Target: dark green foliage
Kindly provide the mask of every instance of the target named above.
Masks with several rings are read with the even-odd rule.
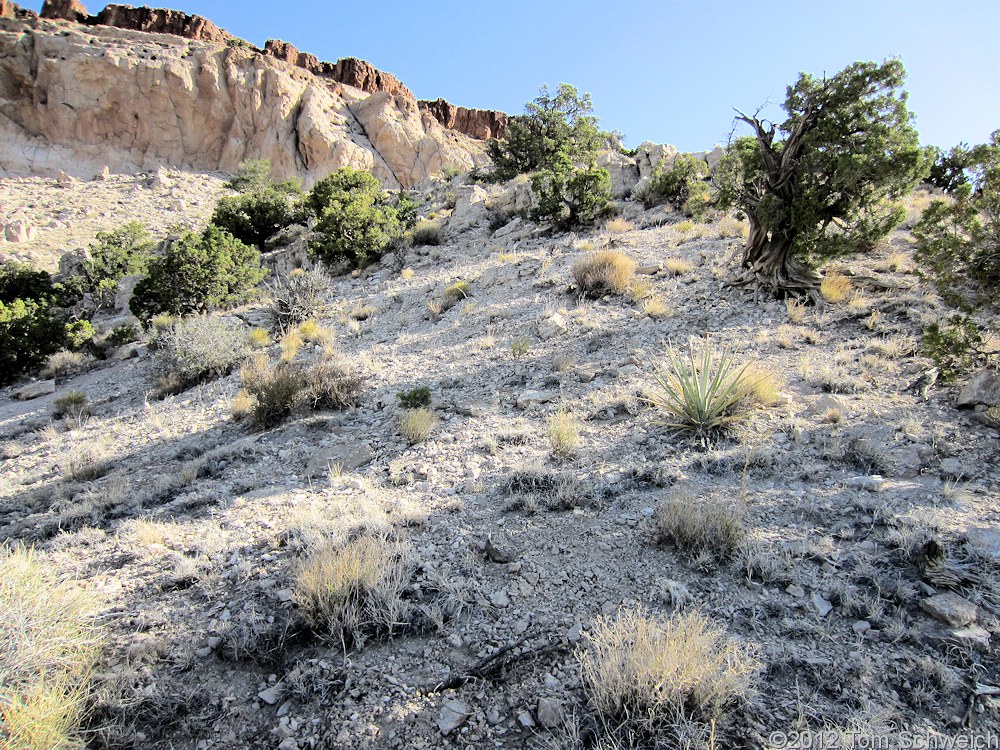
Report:
[[[420,386],[407,391],[403,391],[396,393],[402,407],[407,409],[428,408],[431,404],[431,393],[429,387],[425,386]]]
[[[931,153],[932,162],[925,183],[940,189],[947,193],[954,194],[960,186],[968,184],[968,178],[965,171],[971,166],[971,156],[967,144],[960,144],[948,152],[944,152],[941,148],[933,147]]]
[[[114,346],[121,346],[139,340],[141,332],[137,326],[130,324],[122,324],[114,328],[106,337],[106,342]]]
[[[507,181],[520,174],[527,174],[540,169],[551,168],[561,157],[567,157],[572,164],[592,161],[605,137],[598,128],[589,93],[580,95],[574,86],[562,83],[555,94],[551,94],[547,86],[542,86],[538,98],[525,104],[525,114],[512,117],[508,125],[507,137],[502,142],[492,138],[487,145],[487,152],[495,165],[489,179],[498,182]]]
[[[922,347],[924,354],[933,360],[938,366],[940,379],[944,382],[954,381],[957,377],[973,369],[978,363],[987,358],[988,354],[984,351],[986,342],[975,321],[970,317],[963,315],[953,315],[945,324],[933,323],[925,329],[922,339]]]
[[[89,320],[76,320],[66,324],[66,338],[67,346],[73,350],[78,350],[84,347],[95,335],[95,330]]]
[[[271,185],[271,163],[265,159],[253,159],[241,162],[234,177],[224,187],[237,192],[245,192]],[[301,188],[296,180],[289,180],[279,184],[279,187],[294,191]]]
[[[112,231],[97,233],[96,242],[90,249],[90,260],[85,263],[83,269],[86,289],[92,293],[98,304],[107,304],[112,301],[118,282],[125,276],[145,273],[154,245],[145,227],[139,221],[132,221]]]
[[[60,300],[60,291],[52,282],[50,275],[22,264],[10,262],[0,266],[0,385],[5,385],[42,364],[48,356],[62,348],[66,340],[66,329],[62,315],[57,310]]]
[[[531,210],[531,219],[552,222],[559,230],[567,230],[579,226],[593,225],[607,213],[611,198],[609,172],[592,164],[585,167],[574,167],[564,155],[549,167],[541,170],[532,178],[532,188],[537,197],[537,205]]]
[[[401,191],[398,195],[395,204],[395,208],[399,222],[404,229],[411,229],[417,224],[417,214],[418,206],[408,193]]]
[[[403,227],[396,207],[391,204],[377,179],[369,173],[347,167],[343,167],[318,183],[308,195],[308,204],[319,219],[314,228],[317,235],[310,242],[310,250],[324,262],[331,265],[345,262],[354,267],[361,267],[377,259],[402,235]]]
[[[307,220],[307,212],[303,203],[304,195],[301,191],[293,192],[282,186],[270,184],[259,186],[234,196],[226,196],[220,199],[211,218],[211,223],[225,230],[243,243],[263,249],[266,241],[283,229],[294,224],[304,224]]]
[[[235,305],[249,298],[251,292],[266,275],[266,270],[261,267],[259,252],[218,227],[210,225],[202,234],[187,233],[171,243],[163,257],[155,258],[150,262],[148,275],[137,286],[130,306],[133,313],[147,326],[154,315],[162,313],[178,316],[187,315]]]
[[[788,90],[784,106],[789,117],[777,126],[743,114],[737,119],[752,126],[754,135],[734,141],[716,172],[717,204],[723,208],[736,207],[748,216],[750,232],[742,263],[758,282],[780,291],[797,293],[815,290],[820,279],[814,270],[827,260],[849,253],[870,250],[905,216],[902,208],[892,202],[906,194],[927,171],[925,152],[920,148],[902,86],[906,72],[897,59],[882,63],[856,62],[828,79],[803,74]]]
[[[670,164],[663,159],[656,165],[649,181],[638,196],[647,208],[666,203],[670,203],[679,210],[685,209],[692,196],[703,199],[707,197],[708,187],[704,180],[710,174],[707,162],[687,154],[678,154]]]
[[[943,297],[953,305],[968,310],[984,304],[996,304],[996,289],[1000,282],[1000,130],[992,134],[990,143],[973,147],[963,158],[972,177],[972,182],[956,186],[953,202],[938,200],[931,203],[913,230],[917,242],[916,259],[936,283]]]

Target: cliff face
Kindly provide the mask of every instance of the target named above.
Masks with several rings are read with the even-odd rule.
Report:
[[[310,57],[286,50],[282,58],[219,42],[232,37],[203,18],[132,8],[124,19],[158,34],[104,25],[82,25],[38,19],[0,19],[0,170],[9,174],[56,174],[60,171],[87,178],[107,164],[115,171],[128,172],[169,165],[194,169],[231,171],[245,158],[269,158],[278,177],[301,175],[308,184],[345,164],[373,172],[387,187],[408,186],[447,167],[466,169],[486,162],[482,143],[445,127],[433,116],[418,106],[411,92],[394,78],[358,60],[312,64]],[[98,18],[125,24],[117,6],[109,6]]]

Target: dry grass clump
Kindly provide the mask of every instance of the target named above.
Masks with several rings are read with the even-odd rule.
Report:
[[[655,294],[641,301],[640,309],[643,313],[654,320],[658,320],[669,317],[675,314],[675,310],[668,305],[660,295]]]
[[[621,233],[633,230],[635,225],[631,222],[621,218],[617,218],[608,221],[605,225],[606,231],[614,233]]]
[[[745,377],[749,385],[749,391],[746,398],[750,401],[765,406],[772,406],[778,402],[780,389],[784,386],[784,382],[779,373],[774,369],[757,362],[752,362],[745,368]]]
[[[748,222],[739,220],[730,216],[723,216],[714,225],[718,239],[737,238],[746,238],[749,234],[749,226]]]
[[[410,542],[381,534],[366,533],[344,544],[326,541],[316,546],[303,561],[296,572],[293,590],[293,599],[311,626],[340,640],[344,646],[362,646],[365,638],[389,634],[409,622],[411,605],[403,598],[404,590],[409,584],[415,569],[415,556]]]
[[[83,747],[83,741],[76,731],[84,713],[92,671],[103,638],[95,622],[95,600],[89,593],[66,584],[57,584],[32,551],[0,549],[0,704],[0,747],[6,749]]]
[[[323,356],[306,366],[283,361],[272,365],[265,354],[259,353],[248,359],[240,371],[242,390],[232,405],[233,416],[237,418],[250,414],[257,429],[264,429],[277,425],[301,407],[316,409],[326,408],[340,409],[359,404],[362,381],[360,373],[337,358],[329,355]]]
[[[507,478],[501,490],[511,499],[508,509],[534,513],[542,509],[566,511],[591,504],[593,499],[591,493],[576,476],[568,472],[558,472],[536,467],[513,471]]]
[[[80,373],[95,365],[98,361],[92,355],[80,352],[74,352],[65,350],[51,354],[41,372],[42,376],[46,378],[60,378]]]
[[[836,271],[830,271],[824,277],[820,286],[820,295],[828,302],[836,304],[841,303],[848,299],[853,288],[850,279]]]
[[[674,257],[669,257],[664,262],[664,268],[670,273],[675,276],[685,275],[693,270],[694,264],[690,261],[685,259]]]
[[[435,221],[419,220],[410,233],[414,245],[437,246],[442,243],[443,235],[441,224]]]
[[[790,322],[797,325],[804,322],[807,308],[803,301],[790,297],[785,300],[787,314]]]
[[[108,458],[108,449],[106,443],[102,440],[98,440],[72,444],[61,457],[60,462],[65,478],[69,480],[81,482],[93,481],[107,474],[110,468]]]
[[[637,610],[619,612],[615,617],[598,617],[590,634],[588,648],[578,653],[583,683],[591,704],[611,735],[623,735],[627,747],[647,747],[646,741],[669,732],[685,747],[707,746],[714,724],[730,706],[749,697],[759,662],[748,649],[728,640],[723,629],[715,626],[702,614],[693,611],[667,618]]]
[[[547,430],[550,446],[554,455],[561,457],[571,456],[579,444],[581,426],[579,421],[570,411],[560,408],[549,419]]]
[[[295,359],[304,344],[304,340],[296,328],[288,332],[282,339],[280,343],[281,357],[281,362],[290,363]]]
[[[622,294],[628,290],[633,280],[636,268],[636,262],[622,251],[601,250],[584,257],[575,263],[572,270],[574,280],[580,290],[584,295],[597,298],[607,294]]]
[[[693,430],[704,440],[745,417],[746,413],[742,406],[753,389],[753,383],[747,373],[747,366],[738,367],[731,352],[717,353],[709,342],[696,354],[690,342],[686,357],[671,346],[665,353],[665,364],[654,369],[656,386],[646,398],[652,405],[666,412],[668,420],[665,424],[670,427]]]
[[[742,506],[712,494],[697,496],[684,489],[675,489],[670,495],[659,502],[654,509],[653,525],[656,538],[660,543],[672,543],[693,558],[707,554],[720,561],[730,559],[739,547],[745,536],[744,520],[745,512]]]
[[[327,328],[321,325],[315,319],[310,319],[301,323],[298,327],[298,331],[299,335],[303,341],[326,347],[332,345],[334,337],[333,332]]]
[[[400,431],[404,438],[412,445],[422,442],[432,434],[439,424],[439,418],[429,409],[422,407],[415,409],[410,409],[406,411],[400,421]]]
[[[257,327],[252,329],[248,334],[248,343],[252,349],[260,349],[269,346],[272,342],[271,337],[267,330]]]
[[[53,403],[53,418],[65,418],[68,425],[75,426],[81,424],[92,414],[92,408],[85,393],[78,390],[72,390],[56,398]]]

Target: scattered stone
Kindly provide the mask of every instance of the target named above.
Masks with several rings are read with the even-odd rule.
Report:
[[[988,652],[990,648],[990,633],[984,628],[976,624],[972,624],[963,628],[959,628],[951,631],[950,636],[952,640],[961,646],[967,647],[984,652]]]
[[[886,480],[879,474],[867,476],[858,476],[847,479],[844,483],[849,488],[866,490],[872,492],[880,492],[886,484]]]
[[[790,584],[785,590],[788,594],[794,597],[799,598],[804,598],[806,593],[804,589],[800,586],[796,584]]]
[[[110,167],[107,165],[105,165],[100,172],[94,175],[93,180],[96,181],[107,181],[111,177]]]
[[[576,623],[567,633],[566,637],[569,642],[574,643],[578,642],[582,637],[583,626],[582,623]]]
[[[966,535],[968,540],[979,553],[989,558],[995,563],[1000,563],[1000,527],[969,527],[966,531]]]
[[[814,607],[821,618],[823,618],[830,614],[833,608],[832,604],[820,594],[817,592],[813,594],[811,601]]]
[[[284,693],[284,686],[281,682],[276,684],[262,691],[258,692],[258,698],[265,703],[269,705],[276,705],[282,697]]]
[[[854,623],[852,627],[853,631],[859,636],[863,636],[869,632],[872,627],[870,622],[863,620],[859,620]]]
[[[928,597],[921,602],[921,607],[932,616],[952,627],[960,628],[974,622],[978,613],[977,606],[957,594],[950,592],[945,592]]]
[[[22,220],[16,220],[7,224],[4,229],[4,236],[7,241],[13,243],[21,243],[30,241],[35,238],[35,228]]]
[[[810,410],[812,413],[821,415],[831,413],[837,413],[842,420],[846,419],[850,416],[850,412],[844,402],[835,396],[826,394],[821,396],[814,401]]]
[[[940,474],[942,478],[953,479],[958,479],[969,475],[960,459],[954,458],[943,458],[940,463]]]
[[[54,379],[37,381],[25,386],[15,392],[14,397],[19,400],[31,400],[46,395],[54,393],[56,389],[56,383]]]
[[[558,313],[553,314],[539,322],[538,329],[539,335],[541,339],[547,341],[558,336],[565,334],[567,330],[567,323],[565,317]]]
[[[522,409],[526,409],[531,405],[547,403],[557,399],[559,395],[557,392],[548,391],[528,390],[521,394],[516,401],[518,408]]]
[[[343,472],[349,472],[354,471],[368,464],[372,459],[373,454],[371,445],[367,442],[358,441],[338,445],[318,451],[308,464],[306,470],[306,475],[311,478],[318,478],[326,475],[336,466]]]
[[[535,727],[536,723],[529,711],[526,710],[519,713],[517,717],[518,722],[522,727],[530,729]]]
[[[539,698],[536,714],[538,722],[543,728],[552,729],[558,727],[564,722],[565,718],[564,712],[559,701],[547,698]]]
[[[447,735],[459,728],[471,717],[472,713],[471,708],[467,704],[460,700],[450,700],[443,705],[437,721],[437,725],[442,734]]]

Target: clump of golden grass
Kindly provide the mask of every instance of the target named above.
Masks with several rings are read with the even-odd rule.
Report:
[[[749,234],[749,225],[746,221],[742,221],[730,216],[723,216],[714,224],[716,233],[719,239],[735,238],[746,238]]]
[[[248,342],[252,349],[260,349],[269,346],[272,342],[270,334],[264,328],[252,328],[248,335]]]
[[[623,252],[612,250],[602,250],[590,254],[575,263],[572,270],[573,279],[582,293],[592,297],[599,297],[610,293],[621,294],[627,291],[634,278],[636,267],[635,261]]]
[[[409,542],[382,534],[366,533],[342,545],[329,540],[316,545],[298,568],[293,588],[293,599],[311,626],[340,639],[345,647],[352,645],[361,646],[366,637],[388,634],[408,622],[410,605],[403,598],[404,589],[408,586],[415,566],[415,556]]]
[[[405,281],[409,281],[413,279],[415,275],[415,270],[408,268],[402,270],[401,274],[401,278]]]
[[[608,221],[605,226],[607,231],[615,233],[621,233],[629,231],[635,228],[633,223],[621,218],[617,218]]]
[[[745,536],[744,520],[745,512],[742,506],[712,494],[697,496],[683,488],[675,488],[670,495],[659,502],[654,509],[653,528],[658,542],[674,544],[693,558],[706,553],[718,560],[730,559]]]
[[[783,380],[775,369],[757,362],[751,362],[746,367],[744,376],[749,386],[747,397],[750,401],[766,406],[771,406],[777,403],[780,389],[784,384]]]
[[[333,332],[312,319],[308,319],[299,325],[298,332],[303,341],[316,344],[323,346],[329,346],[333,341]]]
[[[820,286],[820,294],[826,301],[834,304],[843,302],[847,300],[853,288],[850,279],[836,271],[829,271],[824,277]]]
[[[727,708],[750,695],[754,676],[760,667],[758,661],[748,649],[728,640],[724,631],[698,612],[683,613],[669,618],[649,614],[638,609],[619,612],[615,617],[598,617],[589,636],[589,646],[578,654],[584,686],[591,703],[606,727],[644,736],[692,729],[691,724],[700,725],[708,734],[708,726],[722,716]]]
[[[675,276],[685,275],[693,270],[694,264],[690,261],[685,259],[674,257],[669,257],[664,262],[664,268],[670,273]]]
[[[420,408],[407,410],[400,421],[400,431],[403,436],[411,445],[422,442],[430,436],[439,424],[437,416],[429,409],[422,407]]]
[[[84,713],[92,672],[102,641],[102,635],[95,622],[95,602],[92,594],[68,584],[58,584],[31,550],[0,548],[0,704],[0,747],[9,749],[83,747],[83,741],[76,731]]]
[[[640,307],[643,313],[653,319],[657,320],[671,316],[675,311],[667,305],[663,298],[659,295],[654,294],[648,297],[643,300]]]
[[[579,443],[581,425],[571,412],[560,407],[549,419],[547,430],[549,441],[554,455],[564,457],[571,455],[576,449]]]
[[[281,355],[281,361],[287,363],[295,359],[304,344],[304,340],[297,330],[292,330],[283,337],[280,343]]]
[[[795,298],[789,297],[785,300],[786,311],[790,322],[794,324],[801,324],[805,319],[806,312],[807,308],[804,302]]]

